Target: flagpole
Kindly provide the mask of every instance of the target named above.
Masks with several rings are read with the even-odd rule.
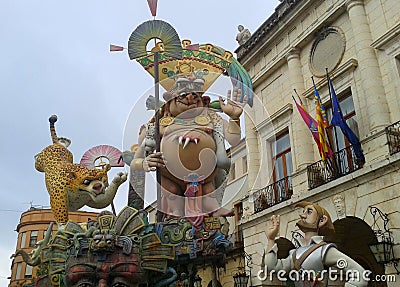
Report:
[[[327,163],[331,170],[334,171],[338,169],[336,166],[337,164],[335,160],[332,160],[332,158],[328,157],[326,161],[324,161],[325,165]],[[317,90],[315,82],[313,76],[311,76],[312,82],[313,83],[315,98],[317,95]],[[332,141],[326,132],[327,139],[330,147],[332,147]],[[322,101],[318,94],[318,100],[320,105],[322,106]],[[326,112],[325,110],[326,122],[328,123]],[[324,134],[326,131],[326,126],[324,126]],[[334,153],[332,150],[332,157],[334,157]]]
[[[313,120],[312,118],[305,109],[305,107],[303,107],[303,104],[301,99],[299,95],[296,90],[295,88],[294,91],[295,93],[299,99],[301,106],[300,106],[302,110],[306,113],[307,113],[311,120]],[[324,162],[328,167],[329,165],[330,170],[334,170],[333,164],[335,164],[335,162],[332,163],[332,161],[330,157],[328,157]],[[313,134],[314,141],[317,143],[318,148],[321,154],[321,152],[323,152],[322,147],[320,147],[321,143],[319,145],[316,139]],[[293,99],[301,115],[301,113],[299,107],[296,100],[295,99],[293,95],[292,94],[292,99]],[[305,121],[306,121],[304,118],[302,119]],[[312,133],[312,134],[314,133],[310,130]],[[317,124],[318,123],[314,124],[317,125]]]
[[[154,51],[154,72],[155,94],[155,130],[156,152],[160,152],[160,129],[159,125],[160,117],[159,90],[159,65],[158,61],[159,55],[158,51]],[[163,215],[161,211],[161,171],[157,166],[156,170],[157,192],[157,222],[161,222]]]
[[[156,152],[160,152],[161,148],[160,147],[160,127],[159,122],[161,117],[160,114],[159,86],[159,53],[157,49],[157,40],[158,39],[154,38],[154,44],[155,50],[154,55],[154,74],[155,96],[155,121],[154,125],[155,129],[155,140],[156,144],[155,149]],[[163,214],[161,211],[161,173],[160,168],[156,167],[156,180],[157,184],[156,188],[157,202],[157,211],[156,216],[157,222],[161,222],[163,218]],[[147,0],[150,10],[154,20],[156,19],[157,7],[157,0]]]
[[[326,68],[327,84],[328,89],[331,103],[332,111],[332,117],[333,115],[333,106],[332,95],[330,87],[330,80],[328,72],[328,68]],[[335,137],[335,141],[337,150],[337,152],[339,151],[339,147],[337,134],[336,127],[335,128],[332,124],[332,129],[334,133]],[[338,169],[340,175],[341,173],[341,162],[339,153],[337,157],[338,163]],[[335,152],[334,153],[335,155]]]
[[[329,142],[329,146],[332,147],[332,143],[330,137],[328,136],[327,138]],[[315,81],[314,80],[313,76],[311,77],[314,88],[316,89]],[[322,101],[320,101],[321,106],[322,105]],[[324,130],[324,132],[326,128],[325,126]],[[326,111],[325,114],[326,116]],[[326,120],[327,122],[327,119]]]
[[[300,101],[301,106],[302,105],[302,101],[299,95],[296,90],[295,88],[294,90],[295,94],[296,94]],[[292,94],[292,97],[295,101],[296,103],[296,101],[293,96]]]

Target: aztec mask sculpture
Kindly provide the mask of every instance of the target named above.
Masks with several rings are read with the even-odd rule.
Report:
[[[68,222],[63,230],[57,232],[40,252],[40,264],[45,276],[38,280],[35,286],[60,286],[64,287],[85,286],[110,286],[129,287],[138,286],[145,281],[155,283],[160,279],[162,274],[168,274],[168,260],[173,260],[175,256],[174,245],[162,243],[159,237],[147,223],[147,214],[138,211],[130,207],[126,207],[116,216],[107,212],[101,213],[97,219],[90,221],[85,224],[80,224],[73,222]]]
[[[225,263],[225,251],[230,247],[230,243],[226,238],[225,229],[229,229],[229,223],[221,223],[218,218],[210,217],[204,219],[204,225],[196,230],[187,220],[183,218],[160,223],[148,224],[147,213],[130,207],[126,207],[116,216],[106,211],[99,214],[97,220],[90,220],[86,223],[68,222],[63,229],[59,229],[52,237],[51,233],[53,222],[49,226],[45,238],[34,252],[33,259],[19,249],[13,257],[21,254],[28,265],[39,267],[40,275],[35,283],[35,287],[44,287],[55,286],[59,287],[94,286],[132,287],[145,286],[179,286],[176,268],[182,268],[179,264],[181,259],[185,262],[189,259],[203,262],[209,258],[221,265]],[[184,272],[188,272],[190,278],[194,278],[196,271],[185,266]]]

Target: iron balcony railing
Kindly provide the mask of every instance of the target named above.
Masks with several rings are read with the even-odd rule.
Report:
[[[338,151],[333,154],[333,159],[328,159],[324,162],[322,160],[308,166],[307,169],[308,179],[308,183],[309,189],[312,189],[353,172],[361,168],[365,163],[358,161],[356,155],[355,157],[353,146],[349,146]]]
[[[387,141],[390,155],[400,152],[400,121],[397,122],[389,126],[385,129],[387,137]]]
[[[265,187],[256,191],[253,196],[254,196],[254,207],[255,213],[259,212],[263,210],[286,200],[290,199],[293,193],[291,178],[292,177],[288,176]]]

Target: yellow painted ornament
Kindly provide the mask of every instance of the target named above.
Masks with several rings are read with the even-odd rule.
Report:
[[[173,123],[174,119],[174,117],[167,116],[160,119],[160,125],[163,126],[168,126]]]

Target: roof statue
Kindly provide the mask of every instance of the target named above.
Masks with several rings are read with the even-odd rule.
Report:
[[[242,25],[238,25],[238,31],[239,31],[236,37],[236,41],[240,44],[238,45],[243,45],[245,43],[250,39],[251,35],[250,31]]]

